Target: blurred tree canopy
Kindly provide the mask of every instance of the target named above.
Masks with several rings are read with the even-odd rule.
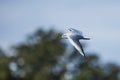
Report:
[[[4,54],[4,52],[1,48],[0,51],[0,80],[120,80],[120,68],[117,64],[111,63],[104,64],[100,63],[100,61],[98,56],[94,54],[88,55],[89,53],[87,54],[87,58],[84,59],[77,51],[72,48],[68,49],[67,44],[64,39],[63,41],[60,37],[62,33],[59,32],[53,29],[48,30],[40,29],[33,34],[28,37],[26,41],[20,44],[18,44],[12,47],[12,48],[16,54],[16,56],[8,57],[7,58]]]

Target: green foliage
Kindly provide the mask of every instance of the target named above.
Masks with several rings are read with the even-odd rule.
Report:
[[[18,44],[17,45],[13,47],[13,49],[17,55],[17,56],[10,57],[6,57],[4,56],[0,57],[0,80],[69,80],[66,78],[70,78],[70,76],[72,80],[119,80],[118,77],[118,76],[120,73],[120,68],[117,64],[109,63],[104,65],[100,63],[99,58],[98,56],[94,55],[87,55],[87,57],[85,58],[81,57],[79,53],[73,48],[71,48],[72,50],[67,49],[67,45],[60,37],[61,35],[62,34],[53,29],[47,31],[43,29],[38,29],[34,34],[30,35],[24,43]],[[5,52],[0,49],[0,54],[2,54]],[[68,75],[67,77],[64,75]],[[71,76],[72,74],[72,78]]]
[[[58,60],[59,56],[63,55],[65,52],[66,48],[65,43],[61,42],[60,35],[60,33],[58,33],[53,30],[49,30],[48,32],[44,30],[40,29],[37,32],[29,37],[25,44],[22,44],[14,47],[14,48],[16,51],[18,55],[19,53],[18,58],[22,58],[23,59],[25,64],[20,67],[24,67],[21,69],[24,69],[26,73],[27,77],[24,77],[24,79],[29,79],[38,80],[42,79],[40,80],[51,80],[49,79],[53,80],[50,75],[53,74],[50,71],[54,65],[55,66],[58,62]]]
[[[0,80],[7,80],[8,75],[9,75],[8,69],[8,65],[10,61],[11,60],[6,57],[5,58],[5,53],[1,48],[0,50]]]

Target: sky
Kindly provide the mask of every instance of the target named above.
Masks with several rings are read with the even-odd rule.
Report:
[[[89,41],[85,41],[88,45],[86,49],[86,51],[90,52],[94,52],[98,55],[99,55],[102,60],[106,62],[114,62],[120,64],[120,37],[120,0],[0,0],[0,45],[3,49],[7,49],[11,46],[19,43],[25,40],[28,35],[32,33],[39,28],[42,28],[44,25],[44,29],[47,29],[54,28],[61,31],[66,32],[66,27],[71,27],[79,30],[83,32],[83,33],[86,37],[90,37],[92,39]]]

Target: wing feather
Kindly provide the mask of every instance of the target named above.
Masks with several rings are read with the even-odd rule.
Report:
[[[78,50],[81,55],[85,56],[82,46],[79,41],[80,40],[76,40],[69,37],[70,38],[68,38],[71,44]]]

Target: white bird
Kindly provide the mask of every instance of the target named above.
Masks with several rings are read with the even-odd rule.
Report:
[[[81,55],[85,56],[85,54],[81,44],[79,40],[82,40],[80,39],[85,40],[90,40],[90,38],[86,38],[83,36],[81,31],[71,28],[68,28],[68,30],[69,32],[62,35],[62,38],[68,39],[73,46],[78,50]]]

